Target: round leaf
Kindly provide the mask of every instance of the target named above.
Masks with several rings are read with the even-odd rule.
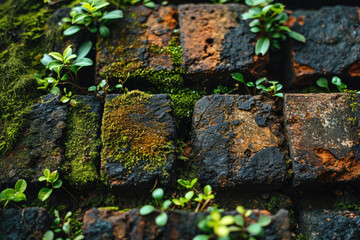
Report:
[[[122,18],[123,16],[123,12],[120,10],[115,10],[104,14],[102,18],[103,19],[115,19]]]
[[[172,199],[172,201],[175,205],[180,206],[184,205],[183,204],[179,199]]]
[[[16,183],[15,186],[15,190],[18,192],[22,193],[26,190],[27,186],[27,182],[23,179],[19,179]]]
[[[70,226],[69,222],[65,222],[63,226],[62,225],[62,230],[67,234],[69,234],[70,230]]]
[[[245,212],[245,208],[242,206],[237,206],[236,209],[237,212],[241,214],[244,214]]]
[[[157,225],[161,227],[166,225],[168,218],[167,214],[164,212],[163,212],[158,216],[156,217],[155,221]]]
[[[56,189],[61,187],[63,182],[61,182],[63,181],[59,179],[54,183],[53,188]]]
[[[53,190],[54,189],[47,188],[43,188],[39,191],[38,195],[38,199],[42,201],[43,201],[47,200],[50,196]]]
[[[158,188],[154,190],[152,194],[153,198],[156,200],[161,200],[163,198],[164,194],[164,192],[162,188]]]
[[[64,35],[67,36],[73,35],[74,34],[81,30],[81,27],[79,26],[74,25],[76,26],[71,26],[64,31]]]
[[[110,33],[109,27],[108,29],[105,25],[100,25],[99,30],[101,36],[105,38],[108,37],[109,37]]]
[[[269,216],[263,215],[261,216],[260,216],[257,222],[259,225],[260,223],[260,226],[264,227],[268,226],[271,222],[271,218]]]
[[[13,200],[16,202],[25,201],[26,199],[26,195],[24,193],[18,192],[15,194],[15,196]]]
[[[255,223],[251,224],[248,228],[247,226],[247,231],[252,235],[256,236],[260,234],[262,232],[262,228],[260,224],[258,223]]]
[[[229,216],[225,216],[221,218],[220,223],[220,224],[225,225],[230,225],[234,223],[235,221],[233,216],[227,215]]]
[[[245,222],[243,216],[241,215],[237,215],[234,217],[235,223],[236,225],[240,226],[244,226]]]
[[[217,235],[220,237],[225,237],[229,235],[230,231],[227,226],[221,225],[219,227],[214,229],[214,231],[216,234]]]
[[[194,195],[194,191],[190,191],[185,194],[185,198],[188,200],[191,200]]]
[[[332,79],[331,83],[332,81],[332,85],[333,84],[337,86],[341,86],[342,82],[340,78],[336,76],[335,75]]]
[[[90,51],[92,47],[92,43],[91,41],[87,41],[81,45],[78,51],[78,53],[77,58],[80,59],[84,58]]]
[[[55,60],[47,54],[44,54],[42,59],[40,60],[43,65],[46,66],[52,61]]]
[[[170,200],[167,200],[163,202],[163,204],[162,208],[165,210],[169,208],[172,203]]]
[[[321,78],[316,81],[316,82],[318,86],[324,88],[328,88],[328,82],[326,78]]]
[[[154,211],[156,209],[151,205],[146,205],[142,207],[139,212],[140,212],[140,215],[147,215]]]
[[[15,189],[9,188],[6,189],[1,192],[2,199],[5,200],[13,200],[15,197],[16,192]]]
[[[259,39],[256,44],[255,49],[255,54],[257,55],[262,54],[264,56],[267,52],[268,51],[270,46],[270,42],[269,38],[263,37]]]
[[[42,238],[44,240],[53,240],[54,239],[54,235],[53,231],[49,230],[46,232],[45,233]]]
[[[59,88],[55,86],[56,87],[52,87],[50,90],[50,94],[51,93],[55,95],[57,95],[61,92],[60,88]]]
[[[47,177],[49,176],[50,172],[50,170],[49,169],[45,169],[43,172],[43,175]]]
[[[193,240],[209,240],[209,236],[207,235],[198,235],[194,237]]]
[[[212,191],[212,189],[210,185],[206,185],[204,188],[204,191],[205,195],[210,195]]]

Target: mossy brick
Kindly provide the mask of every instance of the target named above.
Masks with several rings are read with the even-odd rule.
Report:
[[[287,138],[289,143],[289,152],[293,167],[294,173],[294,185],[301,185],[307,187],[315,186],[319,184],[344,183],[359,181],[360,177],[359,132],[358,123],[359,115],[357,94],[333,93],[331,94],[285,94],[284,111],[287,134]]]
[[[294,40],[289,54],[290,58],[288,62],[290,66],[285,68],[286,72],[287,84],[294,86],[301,86],[313,84],[320,76],[337,75],[345,78],[356,77],[360,77],[360,71],[360,12],[357,7],[345,6],[337,6],[333,7],[324,7],[318,10],[295,10],[289,17],[287,25],[292,27],[293,30],[303,34],[306,38],[306,42],[302,43]]]
[[[142,89],[146,87],[154,86],[161,90],[169,91],[175,86],[182,83],[182,75],[184,72],[180,67],[182,53],[178,34],[173,31],[178,28],[177,13],[177,8],[173,6],[158,6],[154,9],[147,8],[143,6],[124,8],[124,18],[118,20],[111,28],[111,35],[109,38],[100,40],[97,45],[97,72],[99,79],[109,78],[111,84],[126,82],[126,85],[131,88]]]
[[[158,227],[155,223],[155,219],[160,213],[159,209],[146,216],[141,216],[138,209],[134,209],[127,212],[122,212],[106,209],[100,209],[94,208],[84,213],[82,230],[85,238],[89,240],[102,239],[164,239],[178,240],[183,239],[193,239],[196,235],[205,234],[197,227],[200,220],[206,217],[208,213],[202,212],[198,213],[186,211],[181,211],[177,210],[168,212],[168,223],[163,227]],[[267,240],[274,239],[290,240],[290,224],[288,212],[282,208],[274,215],[270,215],[272,222],[264,230],[265,234],[261,239]],[[251,216],[244,220],[248,223],[253,222],[263,215],[269,215],[268,211],[253,210]],[[238,212],[232,211],[222,213],[225,215],[231,215],[235,216]]]
[[[305,239],[313,240],[317,240],[338,239],[345,240],[360,239],[360,219],[359,212],[330,210],[317,210],[308,210],[300,212],[299,217],[300,229],[303,236],[305,236]]]
[[[204,74],[229,75],[229,72],[240,72],[247,76],[254,78],[261,77],[266,74],[266,67],[268,60],[268,54],[266,57],[256,56],[255,52],[256,34],[250,32],[248,25],[249,22],[241,19],[241,14],[247,11],[249,8],[243,5],[229,4],[224,5],[204,4],[186,4],[179,6],[179,18],[181,38],[181,43],[183,51],[183,65],[190,74]]]
[[[66,160],[63,167],[63,171],[65,172],[64,178],[68,181],[70,185],[77,189],[82,190],[93,188],[100,180],[99,174],[98,174],[100,166],[100,146],[101,144],[100,135],[102,107],[100,100],[94,96],[77,96],[75,100],[79,103],[70,109],[66,120],[67,128],[65,148],[65,156]]]
[[[279,117],[279,105],[273,100],[260,95],[256,96],[226,95],[213,95],[204,97],[197,102],[194,109],[193,122],[193,135],[192,144],[195,156],[194,159],[198,166],[198,176],[199,180],[202,185],[210,184],[213,188],[222,189],[237,187],[277,187],[282,185],[286,179],[286,166],[285,161],[286,157],[283,149],[284,139]]]
[[[13,185],[18,178],[23,178],[29,181],[34,181],[40,176],[45,168],[52,170],[60,170],[64,159],[64,141],[66,125],[65,121],[67,116],[68,106],[60,101],[60,96],[49,94],[42,98],[41,102],[33,106],[28,117],[30,123],[29,127],[25,129],[18,143],[13,150],[8,152],[5,156],[0,157],[0,185],[7,184]]]
[[[137,191],[150,191],[154,184],[158,186],[165,186],[171,183],[175,158],[175,151],[174,142],[176,139],[176,123],[172,114],[171,99],[168,95],[162,94],[154,95],[146,94],[138,91],[134,91],[127,94],[117,96],[115,95],[108,95],[104,110],[102,128],[102,140],[103,148],[101,154],[101,166],[105,176],[106,180],[113,189],[121,194],[130,194],[125,190],[130,189],[135,195]]]
[[[8,209],[0,209],[0,239],[8,240],[23,239],[41,239],[46,231],[50,230],[54,217],[44,208],[27,208],[19,209],[12,208]]]

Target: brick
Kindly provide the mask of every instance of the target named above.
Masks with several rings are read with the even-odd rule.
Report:
[[[347,6],[337,6],[333,7],[324,7],[318,10],[297,10],[293,12],[288,21],[288,25],[294,30],[303,34],[306,38],[306,44],[293,41],[290,64],[290,70],[287,74],[288,85],[302,86],[311,84],[321,76],[328,75],[339,75],[345,77],[360,77],[360,53],[358,50],[360,46],[359,29],[360,20],[358,8]]]
[[[199,234],[204,234],[196,227],[199,221],[206,216],[206,213],[197,213],[186,211],[168,211],[168,223],[163,227],[156,226],[155,221],[155,217],[161,212],[158,210],[151,214],[146,216],[141,216],[136,208],[127,212],[114,211],[106,209],[98,209],[94,208],[84,213],[82,230],[85,238],[89,240],[102,239],[172,239],[192,239]],[[288,212],[282,209],[276,215],[271,216],[272,222],[269,226],[265,228],[265,233],[263,239],[290,239],[290,222]],[[261,215],[269,215],[268,211],[253,210],[252,219],[256,219]],[[223,213],[229,215],[236,215],[235,211]]]
[[[28,117],[29,127],[25,129],[18,143],[15,147],[13,151],[9,152],[4,156],[0,158],[0,184],[10,184],[15,183],[19,178],[23,178],[29,181],[34,181],[40,176],[45,168],[52,170],[60,170],[64,159],[64,142],[66,123],[65,123],[68,107],[60,101],[60,96],[56,96],[49,94],[42,98],[42,102],[34,105]]]
[[[111,84],[126,81],[127,86],[136,88],[140,88],[154,86],[167,91],[175,87],[171,84],[178,84],[176,80],[181,80],[182,69],[180,68],[181,62],[181,49],[178,35],[173,31],[178,28],[177,13],[177,8],[172,6],[161,6],[154,9],[147,8],[143,6],[137,6],[124,10],[124,18],[117,20],[116,24],[112,25],[110,38],[102,39],[97,45],[97,74],[103,79],[109,77]],[[164,82],[166,77],[168,82]]]
[[[350,211],[323,210],[308,210],[300,213],[300,218],[301,232],[307,239],[314,240],[340,239],[344,240],[359,239],[360,237],[360,218],[358,214]]]
[[[266,74],[265,68],[269,57],[259,57],[255,55],[255,51],[256,35],[250,32],[248,25],[248,21],[241,20],[241,14],[247,11],[247,7],[243,5],[229,4],[225,5],[203,4],[187,4],[179,6],[179,18],[181,38],[181,43],[183,50],[183,66],[187,69],[190,74],[223,74],[227,75],[231,72],[240,72],[251,77],[260,77]]]
[[[338,183],[359,180],[360,175],[359,150],[358,138],[359,129],[351,125],[348,119],[356,116],[357,109],[354,113],[351,112],[350,103],[346,101],[348,94],[332,93],[334,94],[286,94],[284,104],[284,111],[290,156],[293,162],[294,176],[294,185],[306,185],[326,183]]]
[[[281,149],[284,142],[284,138],[278,116],[279,110],[275,101],[262,96],[216,95],[210,96],[205,96],[196,103],[193,118],[193,137],[192,144],[195,152],[195,160],[198,166],[198,176],[199,180],[202,185],[209,184],[215,188],[223,188],[259,185],[275,187],[284,184],[286,172],[285,156]]]
[[[118,96],[114,95],[108,96],[104,111],[102,130],[102,139],[103,147],[101,155],[102,161],[101,165],[107,181],[112,188],[121,192],[129,188],[134,195],[137,191],[150,191],[157,181],[158,186],[166,185],[170,183],[175,160],[174,147],[174,142],[176,139],[176,123],[171,114],[171,100],[169,96],[164,94],[151,95],[135,91],[127,94]]]

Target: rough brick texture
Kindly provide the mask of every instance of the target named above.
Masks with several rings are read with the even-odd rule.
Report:
[[[288,80],[290,85],[297,85],[299,86],[311,84],[321,75],[332,75],[332,74],[356,77],[360,76],[360,53],[359,49],[360,45],[359,15],[358,8],[347,6],[337,6],[333,7],[324,7],[319,10],[297,10],[293,12],[288,21],[293,30],[300,32],[306,37],[306,44],[295,41],[293,41],[290,71],[288,74]]]
[[[263,57],[259,57],[255,55],[254,51],[256,39],[256,35],[250,32],[247,21],[241,20],[241,14],[247,11],[247,7],[243,5],[237,5],[233,4],[225,5],[201,4],[187,4],[179,6],[179,18],[181,38],[181,42],[183,50],[183,66],[191,73],[204,74],[211,74],[215,73],[228,74],[229,71],[234,72],[239,72],[252,77],[257,77],[265,75],[267,59]]]
[[[60,96],[56,96],[49,94],[42,98],[41,103],[34,105],[29,115],[29,125],[24,131],[23,135],[14,150],[6,155],[0,158],[0,184],[10,184],[15,183],[17,179],[22,178],[31,181],[37,179],[45,168],[52,170],[60,170],[64,159],[64,142],[66,123],[65,123],[68,107],[60,101]]]
[[[284,111],[291,158],[293,162],[294,176],[294,185],[309,183],[333,183],[359,180],[360,172],[358,136],[359,130],[351,125],[348,119],[357,115],[351,112],[350,107],[351,102],[346,101],[348,94],[285,94]],[[358,124],[356,120],[355,124]]]
[[[206,216],[206,213],[197,213],[185,211],[172,211],[168,212],[168,223],[163,227],[156,226],[155,221],[155,217],[161,212],[157,211],[147,216],[141,216],[137,209],[132,210],[124,213],[103,209],[99,209],[93,208],[85,213],[83,220],[83,225],[82,229],[86,239],[90,240],[101,239],[117,240],[118,239],[170,239],[174,240],[187,239],[193,239],[196,235],[201,233],[197,227],[197,223]],[[276,215],[272,216],[272,222],[269,226],[265,228],[265,233],[263,239],[280,239],[285,240],[290,239],[290,233],[289,228],[290,224],[288,212],[282,209]],[[268,212],[264,211],[254,210],[251,218],[256,219],[261,215],[268,215]],[[234,212],[227,212],[223,214],[237,214]]]
[[[192,143],[196,153],[195,160],[199,166],[198,173],[199,180],[203,185],[208,184],[216,188],[224,188],[245,185],[255,185],[259,184],[272,185],[280,185],[284,182],[286,173],[285,156],[280,149],[284,139],[278,117],[278,110],[274,101],[263,96],[214,95],[204,97],[197,102],[195,106],[193,120],[193,139]]]

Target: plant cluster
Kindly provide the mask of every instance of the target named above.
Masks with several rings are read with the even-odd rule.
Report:
[[[47,200],[50,196],[54,189],[57,189],[61,187],[63,182],[61,181],[63,180],[59,179],[59,173],[56,171],[54,171],[50,173],[50,170],[49,169],[45,169],[43,172],[43,176],[41,176],[39,177],[39,181],[46,181],[47,187],[42,188],[39,192],[38,194],[38,198],[42,201],[43,201]]]
[[[339,92],[343,92],[347,89],[347,85],[344,83],[342,81],[338,76],[334,76],[331,81],[332,84],[337,87],[337,88]],[[329,86],[328,80],[325,78],[321,78],[316,81],[316,82],[319,87],[327,89],[327,90],[329,93],[331,92]]]
[[[108,12],[102,12],[104,8],[108,6],[109,2],[102,0],[86,0],[79,6],[73,7],[70,13],[71,18],[67,17],[62,19],[63,22],[72,24],[64,31],[64,36],[69,36],[74,34],[78,32],[83,29],[88,29],[91,33],[95,33],[99,32],[102,37],[108,37],[110,34],[110,30],[107,26],[111,20],[118,19],[123,17],[123,12],[120,10],[115,10]]]
[[[281,84],[277,81],[270,81],[265,77],[259,79],[254,82],[246,81],[245,80],[245,79],[241,73],[233,73],[232,76],[235,80],[241,83],[245,86],[246,90],[249,95],[255,95],[258,89],[259,91],[260,89],[260,94],[266,94],[272,97],[278,97],[283,98],[283,93],[278,92],[283,88],[283,85]],[[252,94],[249,88],[254,88]]]
[[[73,54],[72,49],[70,44],[62,53],[56,52],[50,52],[49,54],[45,54],[41,60],[41,62],[45,67],[51,71],[51,75],[47,77],[43,78],[40,74],[35,74],[36,79],[39,86],[38,89],[45,90],[55,95],[57,95],[63,92],[65,95],[60,99],[64,103],[70,102],[72,105],[76,104],[76,101],[72,99],[72,92],[67,90],[65,86],[70,85],[79,89],[84,90],[79,86],[77,85],[78,79],[78,72],[82,67],[89,66],[93,65],[93,61],[85,56],[91,51],[92,45],[92,41],[88,41],[81,45],[78,51],[78,54]]]
[[[257,55],[261,54],[264,55],[269,51],[270,47],[275,50],[280,50],[280,41],[285,41],[288,36],[296,40],[301,42],[305,42],[305,37],[299,33],[291,30],[290,28],[284,25],[284,24],[288,19],[287,13],[285,11],[285,6],[280,3],[276,3],[272,4],[273,0],[245,0],[246,4],[251,7],[246,13],[242,14],[242,17],[244,20],[251,19],[253,20],[249,23],[250,31],[257,34],[259,38],[258,39],[255,48],[255,54]]]
[[[250,219],[252,212],[251,210],[246,210],[243,206],[238,206],[236,210],[238,214],[234,216],[230,215],[221,216],[221,212],[224,211],[211,206],[209,215],[198,223],[198,228],[208,234],[197,235],[193,240],[207,240],[215,238],[223,240],[227,240],[231,239],[229,235],[237,233],[242,239],[246,239],[255,240],[255,237],[260,237],[264,236],[264,227],[268,226],[271,222],[271,218],[269,216],[265,215],[260,216],[256,222]]]
[[[5,201],[4,206],[4,207],[11,201],[17,202],[26,201],[26,196],[24,193],[27,187],[27,182],[23,179],[19,179],[16,183],[14,188],[8,188],[4,190],[0,193],[0,202]]]

